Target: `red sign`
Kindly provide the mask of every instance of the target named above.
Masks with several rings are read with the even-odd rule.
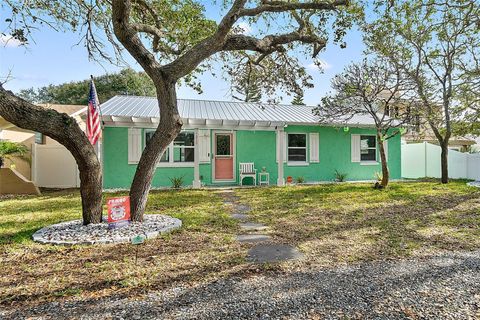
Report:
[[[130,224],[130,199],[127,195],[123,197],[119,197],[107,199],[107,203],[108,213],[107,221],[109,225],[109,228],[116,228]]]

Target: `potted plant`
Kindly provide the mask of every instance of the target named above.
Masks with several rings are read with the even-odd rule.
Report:
[[[22,144],[8,141],[0,141],[0,168],[4,167],[5,161],[6,159],[11,160],[15,157],[28,161],[28,158],[25,157],[28,152],[28,148]]]

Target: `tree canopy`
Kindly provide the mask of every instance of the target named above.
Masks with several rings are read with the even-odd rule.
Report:
[[[150,51],[159,63],[170,68],[192,61],[192,49],[197,49],[223,27],[222,21],[213,20],[210,14],[206,15],[207,7],[226,15],[231,8],[241,8],[226,29],[228,41],[206,56],[198,56],[192,68],[184,66],[178,78],[179,84],[185,84],[197,91],[202,92],[202,85],[198,78],[199,74],[207,72],[217,72],[216,67],[220,67],[222,72],[233,88],[243,87],[242,73],[248,68],[253,69],[260,84],[261,96],[269,101],[277,101],[283,93],[292,94],[303,88],[313,88],[312,80],[300,58],[314,59],[329,41],[345,47],[343,37],[352,24],[362,13],[361,8],[345,0],[325,1],[311,1],[303,3],[280,2],[260,4],[255,1],[225,1],[221,4],[190,0],[164,0],[160,1],[134,0],[129,7],[129,18],[145,49]],[[112,8],[110,2],[105,0],[85,1],[67,0],[55,1],[55,5],[49,5],[49,1],[33,0],[27,4],[23,1],[9,1],[5,5],[12,13],[7,18],[9,32],[16,38],[26,43],[33,37],[38,23],[52,26],[58,30],[70,30],[79,33],[91,58],[103,62],[122,63],[125,48],[115,35],[111,16]],[[30,91],[23,91],[24,96],[31,99],[40,93],[28,95]]]
[[[15,36],[20,33],[27,38],[31,29],[41,19],[47,23],[82,32],[87,50],[93,58],[112,60],[112,51],[117,58],[125,48],[152,80],[155,86],[160,116],[157,128],[141,155],[130,190],[132,219],[136,221],[142,221],[148,195],[158,162],[168,146],[182,129],[183,123],[178,109],[176,87],[183,82],[197,90],[201,90],[201,85],[198,81],[198,74],[212,70],[212,63],[221,63],[228,70],[240,67],[247,60],[237,59],[245,53],[257,57],[255,64],[270,71],[269,82],[262,82],[262,86],[273,86],[285,76],[289,78],[285,83],[297,88],[302,84],[294,72],[274,74],[277,70],[270,67],[272,58],[286,71],[295,70],[289,66],[302,58],[314,60],[330,41],[344,47],[343,36],[361,14],[363,10],[346,0],[279,1],[227,0],[220,3],[212,1],[211,8],[219,9],[219,19],[215,20],[207,17],[205,3],[193,0],[103,0],[89,1],[67,0],[55,1],[53,6],[42,0],[29,1],[26,10],[24,1],[11,0],[7,4],[12,10],[10,29]],[[249,34],[240,26],[244,22],[255,31]],[[200,184],[199,172],[195,170],[193,184]],[[108,43],[114,50],[104,50]]]
[[[472,0],[433,1],[429,0],[401,0],[393,2],[378,1],[374,11],[375,20],[365,23],[365,41],[369,49],[387,58],[405,72],[415,84],[416,98],[421,104],[422,115],[428,123],[442,148],[442,182],[448,182],[448,172],[447,159],[449,139],[452,135],[452,122],[460,123],[470,113],[474,112],[478,102],[480,47],[480,2]]]
[[[102,103],[116,95],[132,95],[155,96],[155,88],[151,79],[143,72],[137,72],[131,69],[124,69],[118,73],[110,74],[106,74],[95,78],[95,84],[100,103]],[[49,103],[62,104],[85,105],[88,103],[88,96],[90,79],[80,81],[70,82],[58,85],[49,85],[36,89],[32,88],[22,90],[17,94],[24,99],[33,103]]]
[[[382,167],[382,174],[381,187],[387,187],[389,180],[389,172],[383,142],[400,133],[400,127],[409,123],[411,118],[416,114],[415,101],[412,97],[413,91],[412,82],[406,74],[386,59],[366,59],[361,63],[354,63],[347,66],[342,73],[335,76],[332,80],[332,87],[335,92],[323,98],[321,103],[316,109],[316,113],[321,122],[331,123],[335,122],[339,124],[346,122],[357,115],[367,115],[373,120],[376,130],[377,141],[381,142],[379,148]]]

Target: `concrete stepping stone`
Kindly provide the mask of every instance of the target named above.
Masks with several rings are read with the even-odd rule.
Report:
[[[248,215],[241,213],[235,213],[231,214],[231,216],[232,218],[237,220],[244,221],[248,220]]]
[[[238,204],[234,203],[233,210],[236,213],[249,213],[247,212],[251,211],[251,207],[249,205],[243,204]]]
[[[275,244],[258,244],[251,248],[248,253],[247,257],[247,261],[255,263],[278,262],[290,260],[298,260],[304,257],[295,247],[289,245],[281,244]]]
[[[254,243],[266,241],[271,239],[271,237],[267,235],[261,234],[242,234],[244,235],[240,235],[236,236],[236,240],[240,242],[249,243]]]
[[[268,229],[268,226],[264,225],[264,224],[249,222],[245,222],[240,224],[241,229],[247,231],[262,231]]]

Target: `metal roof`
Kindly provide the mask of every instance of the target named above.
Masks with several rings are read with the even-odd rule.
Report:
[[[183,120],[193,123],[200,123],[201,121],[219,124],[244,124],[261,123],[273,125],[284,124],[319,124],[319,118],[313,114],[313,106],[284,105],[276,104],[218,101],[178,99],[178,107],[179,113]],[[159,114],[159,109],[156,97],[129,96],[115,96],[101,105],[102,114],[104,121],[117,122],[158,122]],[[335,123],[330,123],[327,125],[341,125],[345,124],[363,126],[373,126],[375,122],[368,116],[357,116],[347,121],[343,121],[339,120]]]

